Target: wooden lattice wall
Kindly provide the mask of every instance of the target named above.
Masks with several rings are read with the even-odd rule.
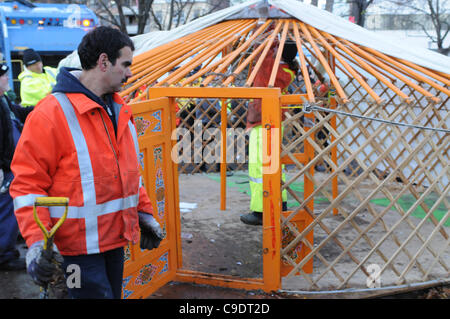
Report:
[[[408,104],[390,95],[377,80],[372,87],[388,102],[380,105],[370,100],[361,88],[350,80],[345,87],[352,102],[345,105],[339,105],[337,110],[393,122],[404,123],[444,130],[440,131],[408,127],[331,113],[315,112],[316,123],[307,133],[299,122],[303,114],[299,113],[285,121],[284,125],[293,127],[301,134],[283,145],[285,153],[291,143],[300,143],[306,140],[313,144],[316,154],[314,160],[304,166],[300,164],[288,171],[289,177],[283,187],[289,192],[292,214],[283,220],[282,225],[289,228],[295,238],[281,250],[284,263],[293,267],[289,274],[284,280],[284,287],[293,289],[316,290],[359,288],[381,285],[385,286],[428,281],[435,279],[448,279],[450,258],[449,240],[450,182],[449,153],[450,147],[448,97],[443,95],[440,103],[433,102],[414,92],[410,92],[415,102]],[[304,200],[302,195],[290,187],[306,173],[314,181],[315,189],[312,197]],[[314,221],[304,229],[298,230],[291,221],[300,210],[307,209],[309,201],[314,201],[314,211],[308,211]],[[310,253],[300,261],[292,259],[288,253],[302,245],[311,249]],[[308,173],[309,166],[325,162],[326,171],[312,176]],[[310,259],[314,259],[314,271],[309,275],[300,270]],[[332,180],[338,176],[338,196],[332,196]],[[329,134],[326,143],[317,138],[317,134],[322,129]],[[310,230],[314,230],[314,246],[305,239]],[[332,161],[331,152],[332,147],[337,147],[337,162]],[[337,130],[333,129],[329,122],[336,116]],[[298,270],[302,276],[295,278]],[[376,281],[369,283],[368,278]]]

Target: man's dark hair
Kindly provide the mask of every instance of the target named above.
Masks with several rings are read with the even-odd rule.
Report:
[[[110,62],[115,65],[116,61],[120,56],[120,50],[126,46],[130,47],[133,52],[134,50],[134,44],[127,34],[125,34],[119,30],[111,27],[101,26],[91,31],[84,36],[78,47],[78,53],[83,71],[95,68],[98,59],[101,53],[106,53]]]

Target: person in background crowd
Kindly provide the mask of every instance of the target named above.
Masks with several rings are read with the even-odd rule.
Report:
[[[20,97],[22,106],[35,106],[38,102],[49,94],[56,83],[57,69],[47,66],[43,66],[43,64],[40,55],[32,49],[26,49],[23,54],[23,62],[25,67],[24,71],[19,74],[18,78],[20,81]]]
[[[9,67],[5,64],[0,64],[0,178],[0,270],[20,270],[25,269],[25,262],[24,258],[20,258],[20,254],[16,247],[19,231],[14,212],[13,200],[9,193],[9,187],[13,177],[10,167],[14,152],[23,127],[26,117],[33,109],[32,107],[24,108],[13,103],[5,93],[9,91],[9,77],[8,73]]]

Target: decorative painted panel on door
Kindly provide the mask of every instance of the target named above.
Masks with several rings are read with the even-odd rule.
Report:
[[[140,152],[139,159],[143,182],[152,204],[155,218],[160,224],[163,230],[164,238],[158,248],[150,251],[140,249],[139,243],[135,245],[129,244],[125,250],[125,262],[123,282],[123,298],[146,298],[159,288],[174,278],[177,269],[176,209],[175,190],[176,185],[175,180],[173,162],[171,158],[172,143],[171,138],[172,125],[169,106],[169,98],[159,98],[137,103],[132,105]]]

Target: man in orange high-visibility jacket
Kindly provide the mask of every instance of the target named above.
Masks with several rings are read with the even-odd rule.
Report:
[[[61,68],[52,94],[40,101],[27,120],[12,163],[12,170],[15,177],[10,189],[14,202],[15,214],[22,234],[29,248],[26,255],[27,271],[36,283],[44,285],[50,281],[57,269],[54,263],[63,257],[62,268],[70,274],[74,271],[66,266],[74,264],[80,266],[81,286],[68,287],[69,297],[74,298],[121,298],[124,256],[123,247],[130,242],[137,243],[140,235],[141,249],[152,249],[158,247],[163,237],[159,223],[152,217],[153,209],[139,173],[138,148],[137,134],[131,109],[117,93],[132,74],[130,70],[134,47],[129,37],[118,30],[108,27],[99,27],[85,35],[78,48],[82,70]],[[34,199],[41,196],[69,197],[68,217],[56,233],[53,258],[47,258],[43,251],[42,233],[33,219],[33,207]],[[38,216],[49,229],[62,215],[64,207],[38,207]]]

